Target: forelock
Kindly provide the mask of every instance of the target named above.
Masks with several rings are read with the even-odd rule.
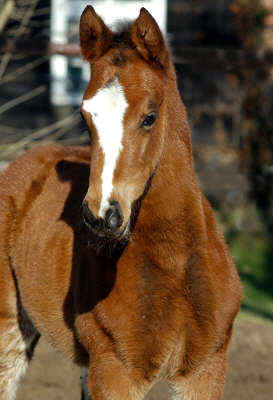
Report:
[[[114,36],[113,40],[113,44],[120,45],[125,45],[130,47],[134,46],[130,38],[131,28],[133,24],[133,21],[123,20],[118,20],[120,21],[116,21],[113,27]]]

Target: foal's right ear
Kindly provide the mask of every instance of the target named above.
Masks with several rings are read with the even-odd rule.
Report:
[[[108,28],[100,17],[96,13],[92,6],[88,5],[84,10],[81,16],[79,29],[80,45],[83,58],[91,62],[95,61],[97,59],[103,55],[108,49],[111,43],[113,36],[112,31]]]

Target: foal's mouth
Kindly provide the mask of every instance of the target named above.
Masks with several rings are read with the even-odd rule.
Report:
[[[107,226],[105,222],[102,218],[98,219],[95,224],[90,223],[83,215],[83,219],[84,223],[88,229],[90,231],[96,236],[102,239],[106,239],[113,240],[113,239],[118,240],[126,239],[128,237],[129,227],[129,222],[126,223],[122,229],[116,232],[112,232]]]

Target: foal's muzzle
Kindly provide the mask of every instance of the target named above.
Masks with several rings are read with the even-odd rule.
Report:
[[[115,235],[121,226],[123,222],[123,217],[120,205],[117,201],[112,201],[108,209],[106,210],[104,218],[96,218],[90,209],[87,202],[83,200],[82,207],[82,213],[84,221],[89,228],[98,235],[103,236]]]

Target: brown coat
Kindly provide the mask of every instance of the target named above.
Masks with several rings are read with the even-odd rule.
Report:
[[[194,175],[189,130],[186,120],[186,113],[178,92],[175,79],[171,79],[165,92],[168,99],[165,110],[167,116],[165,129],[168,133],[160,159],[147,191],[137,203],[138,208],[132,237],[125,247],[119,244],[93,243],[95,239],[83,223],[80,207],[89,187],[89,169],[92,162],[90,148],[39,147],[28,152],[13,163],[0,177],[0,379],[0,399],[9,399],[14,390],[17,376],[21,374],[40,333],[45,336],[54,347],[77,363],[89,368],[89,389],[94,400],[119,399],[141,399],[158,379],[168,379],[176,399],[220,400],[225,377],[227,347],[231,336],[233,323],[241,301],[241,285],[235,268],[210,206],[200,191]],[[9,373],[7,363],[19,361]],[[127,55],[136,50],[125,50]]]

